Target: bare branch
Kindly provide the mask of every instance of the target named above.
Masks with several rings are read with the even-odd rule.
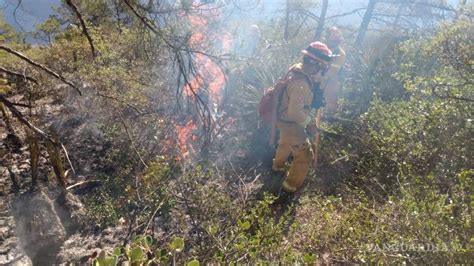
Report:
[[[439,98],[444,99],[451,99],[460,101],[473,102],[474,102],[474,99],[472,99],[464,97],[457,96],[451,95],[442,95],[438,93],[433,89],[432,88],[433,95],[434,95]]]
[[[97,93],[98,96],[105,98],[110,99],[114,101],[119,102],[126,105],[127,106],[131,108],[139,114],[144,114],[143,111],[142,111],[135,106],[125,101],[113,96],[106,95],[101,93]]]
[[[63,76],[57,73],[43,65],[32,60],[21,53],[3,45],[0,45],[0,50],[3,50],[18,57],[32,65],[39,68],[58,79],[64,83],[74,88],[82,97],[82,93],[80,89],[72,83],[64,78]]]
[[[32,106],[27,104],[19,103],[12,102],[11,101],[12,105],[17,106],[28,108],[32,108]]]
[[[20,77],[26,80],[28,80],[36,84],[38,84],[37,80],[33,78],[20,73],[9,70],[1,66],[0,67],[0,71],[1,71],[8,74],[15,76]]]
[[[12,113],[18,120],[29,128],[39,136],[43,139],[50,142],[53,145],[61,147],[72,170],[74,174],[76,173],[71,161],[68,155],[68,153],[65,147],[60,141],[56,141],[49,135],[40,129],[35,126],[28,120],[26,118],[18,109],[14,106],[15,104],[11,102],[1,95],[0,96],[0,102],[4,104]]]
[[[74,184],[67,187],[66,190],[76,190],[76,189],[85,187],[90,186],[98,186],[102,185],[102,182],[99,180],[84,180],[86,181],[79,182]]]
[[[446,92],[445,91],[444,95],[440,94],[437,90],[438,87],[443,86],[448,86],[447,84],[443,84],[437,83],[433,86],[431,86],[431,91],[433,95],[439,98],[444,99],[451,99],[461,101],[470,102],[474,102],[474,99],[473,99],[466,97],[453,95],[452,93]],[[469,85],[467,83],[465,84],[461,84],[461,86]]]
[[[156,27],[152,21],[148,18],[139,14],[137,10],[130,4],[129,0],[123,0],[124,2],[131,10],[135,15],[135,16],[139,18],[146,27],[156,34],[158,33],[158,30],[156,28]]]
[[[420,2],[414,1],[403,1],[397,0],[395,1],[382,1],[381,3],[395,4],[404,5],[415,5],[433,8],[451,12],[457,12],[457,10],[451,6],[446,4],[447,5],[441,4],[435,4],[431,3],[428,1],[418,1]]]
[[[332,19],[340,17],[342,17],[356,13],[359,11],[365,10],[367,8],[365,7],[361,8],[358,8],[353,10],[349,12],[344,13],[331,16],[327,17],[326,20]]]
[[[14,116],[18,118],[18,120],[29,128],[34,132],[44,139],[45,139],[53,143],[55,143],[55,141],[46,133],[32,124],[32,123],[28,121],[22,113],[17,109],[16,108],[13,103],[6,99],[4,96],[0,95],[0,102],[4,104],[12,113]]]
[[[144,161],[137,148],[133,139],[123,118],[119,118],[121,119],[122,126],[123,125],[126,132],[128,138],[131,143],[131,145],[134,151],[138,157],[140,162],[144,165],[145,168],[148,168],[148,166],[145,161]]]
[[[62,151],[63,150],[65,157],[68,162],[69,166],[70,166],[72,171],[75,176],[76,174],[75,168],[74,168],[71,160],[70,159],[69,155],[65,146],[60,141],[59,140],[58,143],[61,147]]]
[[[17,6],[15,8],[13,12],[13,15],[15,23],[18,25],[21,30],[21,31],[26,32],[26,31],[20,23],[18,22],[17,17],[17,11],[22,4],[23,0],[18,0]]]
[[[83,32],[83,33],[86,37],[89,43],[93,57],[96,57],[96,50],[94,46],[93,41],[89,33],[84,20],[82,16],[78,10],[77,6],[72,3],[72,0],[66,0],[66,4],[70,7],[78,18],[80,22]]]
[[[155,209],[155,210],[152,214],[148,220],[148,221],[144,230],[143,229],[143,233],[147,233],[148,228],[149,228],[151,223],[158,212],[164,204],[164,202],[161,202]]]
[[[193,96],[200,118],[203,123],[203,127],[205,136],[204,140],[203,149],[206,147],[212,137],[211,130],[212,126],[215,122],[212,117],[211,113],[205,101],[197,94],[196,89],[198,89],[193,87],[189,78],[190,75],[197,75],[192,57],[193,53],[205,55],[212,60],[223,59],[204,52],[191,49],[185,42],[179,43],[175,43],[176,40],[172,37],[168,39],[165,33],[161,32],[154,23],[154,22],[144,15],[141,15],[135,7],[131,4],[129,0],[123,0],[136,17],[144,24],[147,29],[154,33],[171,49],[175,56],[175,61],[179,69],[177,94],[178,104],[181,94],[182,79],[185,87],[187,86]]]
[[[297,9],[291,12],[294,12],[299,13],[304,15],[316,21],[317,22],[319,22],[319,16],[318,16],[315,14],[307,10],[303,9]]]

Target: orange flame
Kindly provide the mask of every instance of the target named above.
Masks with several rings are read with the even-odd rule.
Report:
[[[223,71],[211,58],[203,54],[196,54],[194,58],[196,70],[196,75],[183,88],[183,95],[194,99],[195,95],[201,90],[207,90],[209,96],[208,100],[208,104],[214,104],[219,105],[222,101],[222,95],[221,91],[225,84],[226,79]],[[232,34],[225,32],[219,35],[209,34],[209,24],[207,19],[199,13],[199,8],[196,8],[197,14],[187,14],[188,21],[192,27],[193,31],[189,39],[188,44],[192,49],[199,50],[209,43],[208,36],[219,41],[221,50],[226,54],[230,51],[232,43]],[[184,159],[189,157],[190,154],[194,153],[193,143],[199,140],[199,136],[193,133],[199,128],[194,120],[188,118],[185,126],[176,126],[178,142],[181,155]],[[216,18],[219,14],[211,11],[210,15]]]
[[[177,131],[178,135],[178,145],[180,149],[182,158],[188,158],[190,154],[194,153],[194,149],[190,140],[195,140],[197,139],[197,135],[195,134],[195,130],[197,130],[197,125],[191,120],[190,120],[183,126],[176,126]]]

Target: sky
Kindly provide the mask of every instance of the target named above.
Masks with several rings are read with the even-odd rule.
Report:
[[[54,14],[52,7],[61,5],[59,0],[0,0],[0,8],[3,12],[8,23],[14,27],[19,31],[33,31],[35,28],[35,24],[39,24],[48,18],[48,16]],[[233,0],[233,2],[239,4],[242,8],[241,12],[251,16],[253,15],[258,16],[264,14],[270,15],[281,10],[285,6],[286,0]],[[350,11],[356,8],[367,6],[368,0],[329,0],[328,16]],[[359,24],[364,11],[344,18],[344,20],[338,22],[343,24],[348,23]],[[255,3],[259,3],[258,7],[254,6],[248,9],[245,8],[250,4],[248,3]],[[459,1],[457,0],[448,0],[448,3],[454,5]],[[18,5],[18,1],[22,3],[16,11],[16,19],[15,21],[14,11]],[[319,13],[316,6],[314,12]]]
[[[21,0],[21,4],[16,11],[16,22],[15,19],[14,12],[18,4],[18,0],[0,0],[0,8],[3,12],[5,16],[7,22],[19,31],[31,31],[35,29],[35,25],[40,23],[47,19],[50,15],[54,14],[52,7],[55,6],[59,6],[61,0]]]
[[[16,19],[15,21],[14,11],[16,8],[19,0],[0,0],[0,7],[3,11],[7,22],[19,31],[31,31],[35,29],[35,24],[39,24],[48,18],[48,16],[54,14],[52,7],[60,5],[60,0],[21,0],[22,3],[16,11]],[[243,8],[241,12],[251,16],[254,15],[261,15],[262,9],[268,16],[280,10],[285,6],[286,0],[232,0]],[[330,0],[329,2],[328,15],[335,14],[366,5],[369,0]],[[249,4],[259,2],[258,8],[245,9]],[[358,19],[354,15],[352,19]]]

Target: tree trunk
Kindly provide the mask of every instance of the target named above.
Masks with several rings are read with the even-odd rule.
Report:
[[[370,0],[369,2],[361,24],[357,35],[356,41],[356,45],[359,49],[363,47],[363,44],[370,21],[372,17],[375,6],[377,2],[377,0]]]
[[[321,12],[317,27],[315,34],[315,40],[317,41],[321,40],[321,37],[323,30],[326,14],[328,6],[328,0],[323,0],[323,3]]]
[[[83,18],[77,7],[72,1],[73,0],[66,0],[66,4],[70,7],[75,14],[79,20],[83,33],[86,37],[89,43],[93,57],[95,58],[96,56],[96,50],[91,36],[88,29],[87,28],[86,23]]]
[[[284,38],[287,42],[288,41],[289,33],[289,17],[290,9],[289,4],[290,6],[290,0],[287,0],[286,3],[286,10],[285,23],[284,34]]]
[[[403,10],[405,7],[406,6],[402,4],[398,6],[397,14],[394,21],[392,25],[394,28],[397,27],[400,20],[401,15]]]

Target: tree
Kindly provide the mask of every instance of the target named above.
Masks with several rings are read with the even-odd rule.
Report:
[[[362,48],[365,37],[367,32],[368,26],[372,18],[375,7],[378,0],[370,0],[369,2],[365,13],[361,24],[358,30],[358,32],[355,43],[358,48]]]
[[[285,12],[285,16],[284,33],[284,38],[287,42],[288,41],[289,33],[290,15],[290,0],[287,0],[286,3]]]
[[[13,27],[6,22],[4,17],[3,12],[0,12],[0,43],[12,42],[16,42],[19,41],[19,36],[17,32],[15,31]]]
[[[55,16],[51,16],[41,24],[37,25],[36,28],[37,32],[35,33],[35,37],[36,37],[51,44],[51,43],[55,36],[61,32],[61,24],[57,17]]]
[[[321,10],[321,12],[315,33],[315,40],[320,40],[323,31],[324,23],[326,18],[326,14],[328,6],[328,0],[323,0],[323,4]]]

